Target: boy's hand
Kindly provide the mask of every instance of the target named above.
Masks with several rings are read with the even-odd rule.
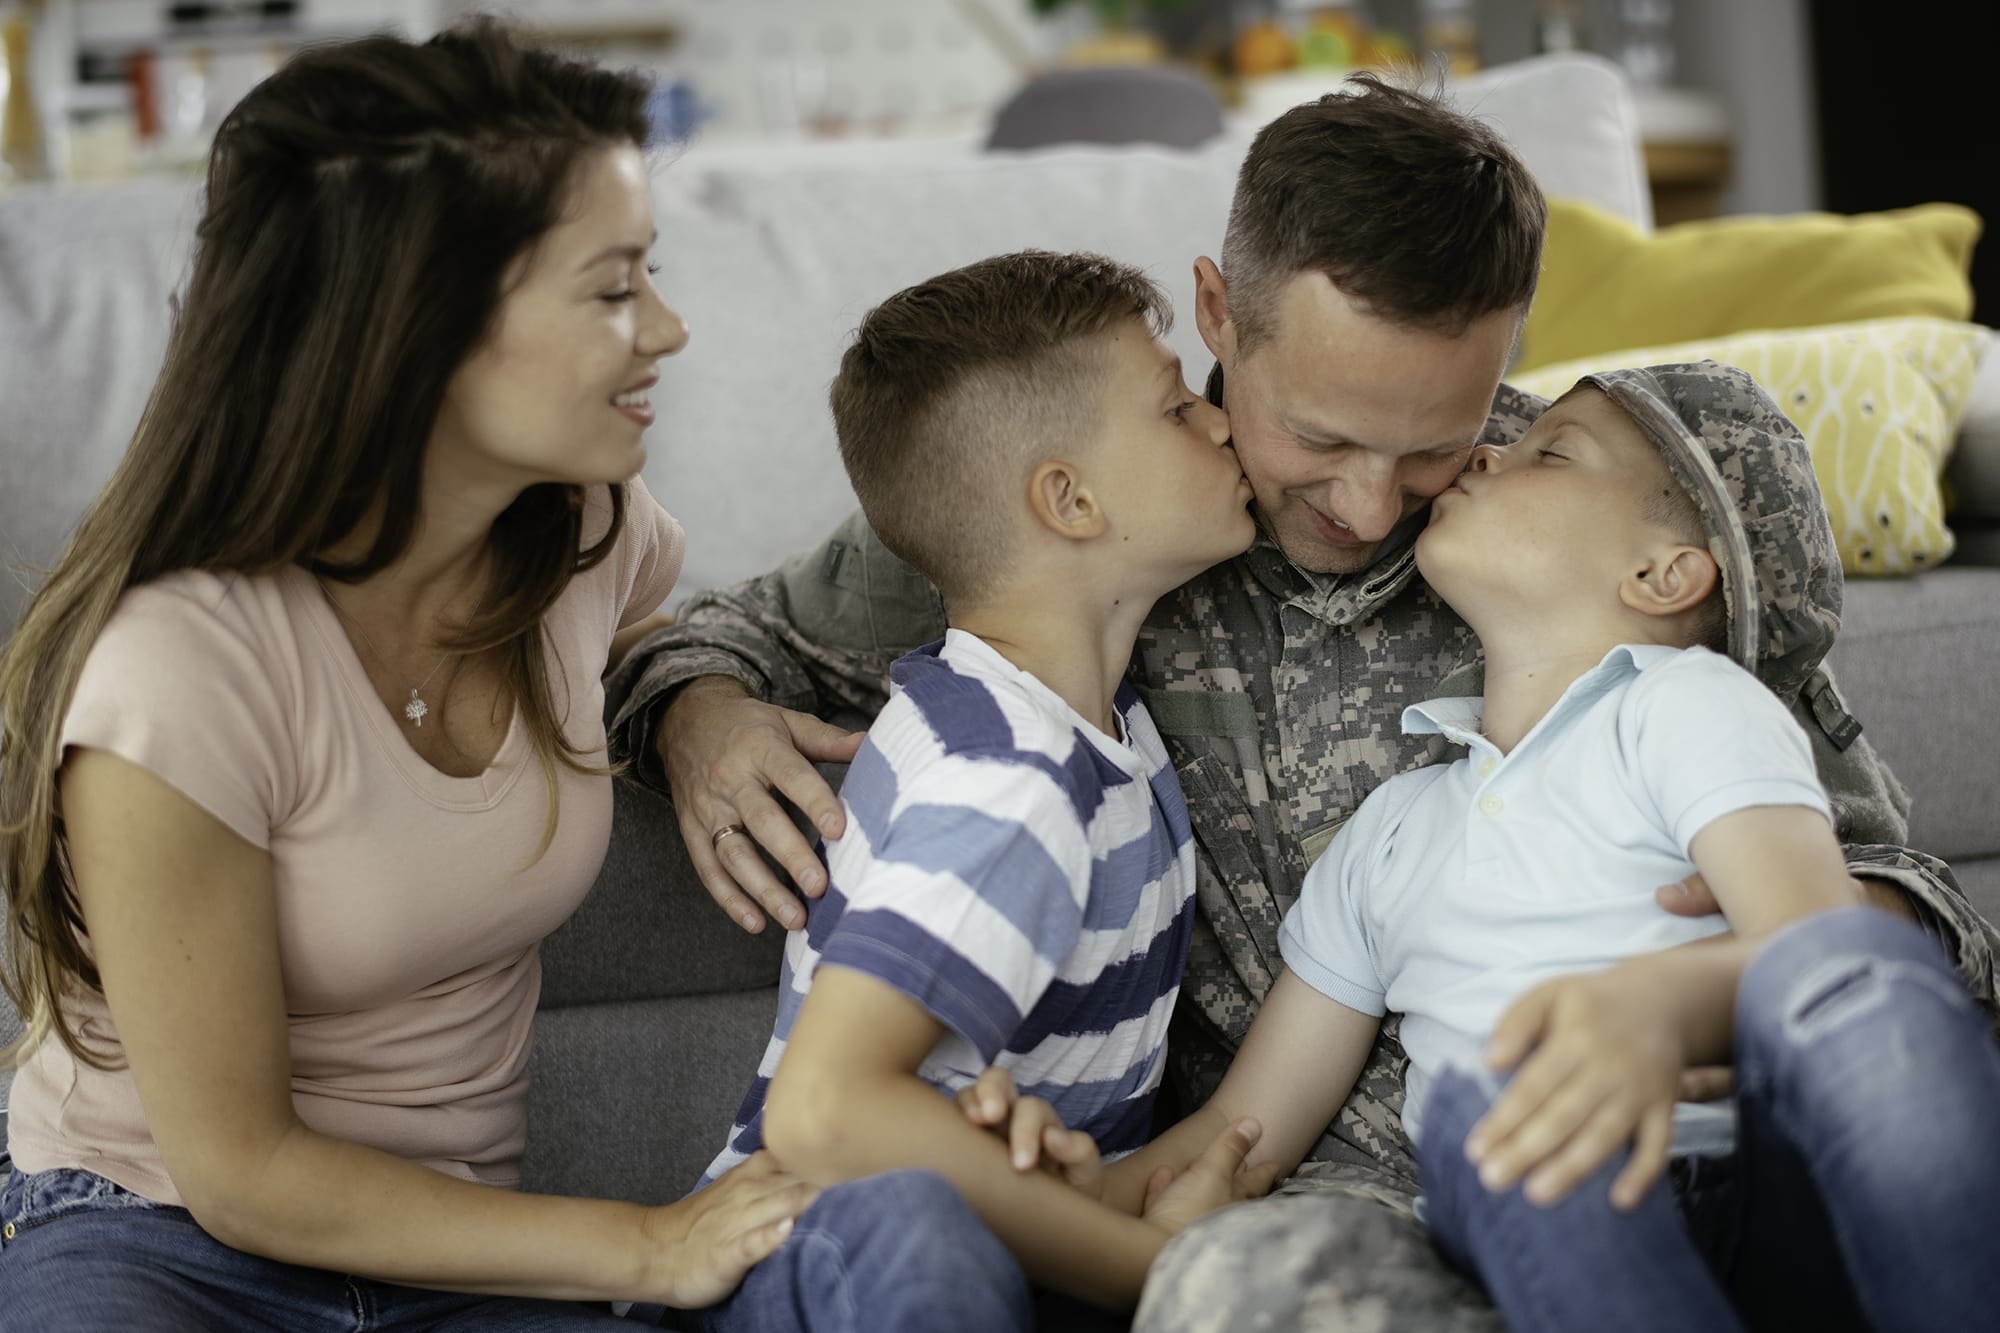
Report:
[[[1217,1138],[1176,1177],[1168,1166],[1159,1167],[1148,1182],[1142,1218],[1172,1235],[1209,1213],[1238,1202],[1262,1196],[1270,1190],[1281,1169],[1275,1161],[1247,1167],[1243,1161],[1263,1134],[1259,1121],[1246,1117],[1227,1126]]]
[[[974,1083],[956,1093],[958,1105],[971,1123],[1001,1136],[1009,1143],[1010,1161],[1016,1171],[1024,1172],[1039,1167],[1093,1198],[1102,1198],[1104,1185],[1100,1155],[1094,1140],[1086,1133],[1068,1129],[1045,1099],[1020,1096],[1008,1070],[989,1066]]]
[[[1504,1191],[1525,1176],[1524,1194],[1531,1203],[1545,1206],[1556,1202],[1629,1143],[1632,1156],[1611,1185],[1612,1204],[1623,1210],[1634,1209],[1663,1170],[1672,1134],[1673,1108],[1684,1065],[1679,1035],[1663,1017],[1672,1006],[1616,970],[1559,978],[1530,990],[1501,1017],[1487,1048],[1487,1064],[1498,1072],[1520,1065],[1517,1074],[1467,1137],[1466,1153],[1487,1189]]]

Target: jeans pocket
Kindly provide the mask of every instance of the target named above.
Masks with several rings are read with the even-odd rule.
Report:
[[[165,1209],[171,1207],[139,1195],[93,1173],[75,1168],[55,1168],[30,1174],[11,1169],[0,1189],[0,1246],[31,1229],[68,1216],[131,1209]]]

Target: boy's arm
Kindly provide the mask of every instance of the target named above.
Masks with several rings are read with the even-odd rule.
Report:
[[[1105,1169],[1104,1201],[1125,1212],[1137,1213],[1144,1203],[1148,1181],[1162,1165],[1179,1174],[1229,1125],[1249,1116],[1262,1125],[1262,1134],[1246,1160],[1250,1166],[1274,1166],[1278,1179],[1291,1173],[1311,1149],[1348,1096],[1374,1044],[1381,1020],[1328,998],[1288,970],[1279,975],[1219,1087],[1207,1103],[1141,1149]]]
[[[896,1168],[928,1168],[946,1177],[1016,1257],[1031,1280],[1096,1304],[1120,1309],[1135,1303],[1151,1261],[1181,1221],[1268,1188],[1269,1173],[1239,1170],[1256,1136],[1253,1128],[1225,1125],[1194,1180],[1189,1180],[1177,1205],[1152,1221],[1124,1215],[1040,1172],[1016,1174],[1001,1140],[968,1124],[954,1104],[914,1073],[947,1028],[914,1000],[876,977],[836,965],[822,965],[799,1012],[768,1093],[763,1131],[770,1151],[796,1175],[822,1185]]]
[[[1613,1201],[1633,1208],[1665,1165],[1678,1073],[1688,1067],[1729,1058],[1736,988],[1743,969],[1766,936],[1792,920],[1864,901],[1825,816],[1808,806],[1744,808],[1714,820],[1693,837],[1690,852],[1736,933],[1629,960],[1606,971],[1556,979],[1532,990],[1503,1015],[1488,1046],[1488,1064],[1496,1070],[1521,1067],[1468,1140],[1467,1150],[1489,1188],[1506,1189],[1524,1177],[1531,1201],[1553,1203],[1631,1142],[1633,1157],[1613,1185]]]

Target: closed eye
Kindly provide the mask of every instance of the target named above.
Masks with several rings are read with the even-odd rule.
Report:
[[[616,304],[630,301],[637,296],[639,290],[635,287],[628,287],[611,292],[605,293],[599,298],[609,303]],[[645,269],[649,276],[656,276],[661,270],[657,263],[648,263]]]
[[[1169,413],[1178,424],[1185,424],[1187,420],[1187,415],[1193,408],[1198,400],[1190,399],[1180,403],[1171,409]]]
[[[1552,459],[1560,461],[1567,461],[1567,456],[1550,449],[1545,448],[1537,450],[1537,455],[1538,459]]]

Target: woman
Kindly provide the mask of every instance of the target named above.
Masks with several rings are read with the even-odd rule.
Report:
[[[213,149],[192,274],[162,371],[129,453],[0,657],[0,875],[8,892],[8,992],[27,1017],[0,1203],[0,1328],[584,1328],[611,1320],[577,1300],[708,1305],[779,1244],[812,1191],[759,1161],[687,1202],[661,1207],[519,1195],[526,1055],[539,978],[537,947],[588,890],[606,848],[612,807],[599,686],[615,634],[657,608],[679,572],[683,534],[637,480],[656,359],[680,350],[686,327],[652,287],[643,82],[516,46],[482,23],[417,46],[382,37],[303,52],[229,114]]]

